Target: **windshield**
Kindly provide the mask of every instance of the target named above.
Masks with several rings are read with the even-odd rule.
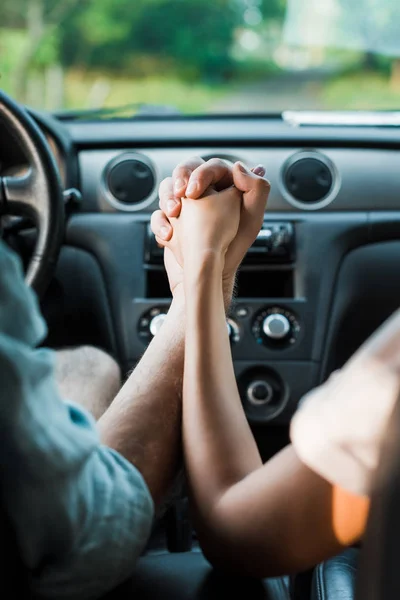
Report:
[[[127,113],[134,114],[143,104],[163,107],[163,111],[187,114],[218,113],[265,113],[302,109],[352,110],[400,109],[400,0],[2,0],[0,31],[0,86],[20,101],[35,108],[57,111],[89,110],[125,106]]]

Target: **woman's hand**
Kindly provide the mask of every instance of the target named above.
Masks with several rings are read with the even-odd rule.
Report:
[[[192,183],[195,189],[194,198],[198,198],[211,186],[218,191],[234,186],[242,193],[243,201],[241,210],[240,223],[237,234],[227,251],[223,276],[226,304],[229,304],[234,284],[235,274],[246,252],[256,237],[262,224],[270,189],[269,182],[264,178],[265,168],[260,165],[251,170],[241,163],[237,163],[233,166],[219,159],[213,159],[207,162],[195,157],[177,166],[171,178],[167,178],[161,183],[159,192],[160,202],[160,209],[153,214],[151,224],[153,232],[161,245],[166,247],[164,260],[172,293],[181,288],[180,284],[183,280],[183,272],[166,243],[171,240],[175,221],[179,215],[182,207],[181,195],[185,195]]]
[[[201,262],[203,258],[213,255],[220,257],[225,261],[225,256],[229,246],[237,234],[240,221],[242,194],[233,186],[221,192],[217,192],[210,188],[204,196],[196,200],[186,198],[182,200],[182,209],[179,218],[170,219],[173,227],[173,233],[169,243],[156,236],[157,242],[164,246],[173,253],[176,260],[181,267],[192,269]]]

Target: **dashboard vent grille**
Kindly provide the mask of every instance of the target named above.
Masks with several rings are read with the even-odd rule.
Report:
[[[106,180],[107,186],[112,196],[119,202],[129,205],[141,203],[147,199],[152,193],[156,183],[154,173],[150,165],[137,158],[125,158],[116,163],[109,168],[107,173]]]
[[[297,200],[304,203],[314,203],[319,202],[326,198],[331,192],[333,184],[333,175],[329,166],[317,158],[301,158],[289,166],[286,171],[284,181],[287,189],[291,196]]]

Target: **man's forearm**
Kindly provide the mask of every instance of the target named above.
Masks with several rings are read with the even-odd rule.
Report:
[[[98,423],[103,443],[118,451],[141,471],[156,504],[160,502],[176,474],[180,456],[182,378],[184,355],[184,303],[183,294],[177,292],[161,329],[152,341],[138,365],[109,408]]]

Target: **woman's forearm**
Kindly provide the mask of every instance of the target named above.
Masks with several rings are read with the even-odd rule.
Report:
[[[221,283],[221,266],[217,258],[209,261],[186,277],[185,283],[186,307],[186,335],[183,399],[183,434],[185,457],[197,531],[202,548],[209,560],[219,567],[232,569],[236,572],[258,577],[272,576],[307,569],[337,552],[360,537],[365,510],[360,512],[360,499],[335,495],[333,487],[301,463],[292,447],[288,447],[265,465],[263,465],[244,413],[236,386],[225,319]]]
[[[237,389],[226,322],[222,281],[223,258],[215,253],[203,258],[196,265],[185,272],[186,322],[184,384],[183,429],[185,456],[195,508],[201,512],[211,510],[226,489],[262,465],[260,456],[246,419]]]

